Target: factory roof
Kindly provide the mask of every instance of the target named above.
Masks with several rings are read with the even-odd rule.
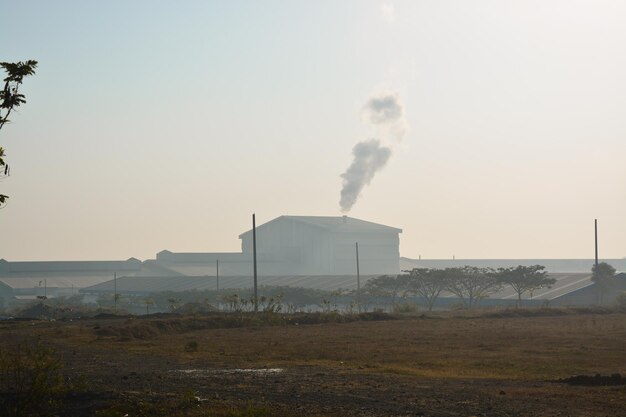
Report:
[[[166,291],[213,290],[217,287],[216,278],[212,276],[139,277],[134,276],[130,277],[121,277],[117,279],[117,292],[143,294]],[[347,290],[356,290],[357,282],[356,277],[351,275],[321,276],[312,275],[308,276],[260,276],[257,283],[262,286],[283,286],[307,288],[331,291],[340,289]],[[532,294],[524,294],[523,299],[546,300],[552,300],[571,292],[592,285],[591,274],[550,274],[550,278],[556,278],[556,283],[549,288],[543,288],[536,291]],[[226,290],[231,289],[248,288],[253,285],[253,277],[235,276],[224,276],[219,279],[220,289]],[[82,289],[81,292],[92,293],[112,292],[114,287],[113,279]],[[517,299],[517,294],[510,286],[506,286],[497,292],[489,296],[489,298],[498,300]],[[373,275],[361,276],[361,285],[377,276]],[[441,298],[456,298],[453,294],[443,292]]]
[[[291,216],[285,215],[274,219],[257,227],[257,230],[264,228],[275,222],[289,220],[303,223],[324,229],[333,232],[345,233],[346,232],[355,233],[372,232],[401,233],[402,229],[345,216]],[[239,236],[239,239],[252,232],[252,230],[248,230]]]
[[[216,276],[136,277],[118,277],[116,284],[117,291],[122,293],[137,294],[146,294],[155,292],[170,291],[213,290],[217,288]],[[356,277],[347,275],[339,276],[258,276],[258,286],[283,286],[319,289],[331,291],[339,289],[356,289]],[[253,278],[241,276],[220,276],[219,285],[221,290],[248,288],[253,286]],[[80,292],[87,293],[105,293],[112,292],[114,287],[113,279],[90,287],[81,289]],[[371,275],[361,276],[364,282],[375,277]]]
[[[124,261],[26,261],[10,262],[0,258],[0,276],[11,276],[14,274],[27,274],[45,272],[45,273],[54,272],[81,272],[88,271],[92,272],[97,271],[133,271],[141,269],[142,262],[134,257]]]
[[[5,284],[15,289],[22,288],[36,288],[41,286],[69,288],[73,286],[78,288],[85,287],[110,280],[116,272],[119,275],[136,275],[142,271],[142,262],[134,258],[123,261],[45,261],[23,262],[9,262],[0,258],[0,282]]]

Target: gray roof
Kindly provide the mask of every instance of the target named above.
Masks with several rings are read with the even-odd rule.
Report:
[[[98,274],[59,274],[55,275],[37,274],[32,274],[9,277],[0,277],[0,282],[14,289],[25,289],[42,288],[43,290],[44,285],[50,288],[72,288],[70,287],[81,288],[91,286],[95,284],[105,282],[111,280],[113,274],[105,273]]]
[[[141,269],[142,262],[134,257],[124,261],[28,261],[10,262],[0,258],[0,276],[10,276],[14,274],[49,273],[78,272],[113,271],[136,271]]]
[[[556,279],[556,283],[549,288],[541,288],[533,293],[532,299],[537,300],[552,300],[556,298],[588,286],[593,285],[591,279],[592,275],[575,273],[571,274],[560,274],[549,274],[549,277]],[[490,295],[491,299],[517,299],[517,293],[509,286],[504,286],[501,290],[494,294]],[[521,298],[526,299],[531,299],[530,294],[527,293]]]
[[[117,279],[117,291],[130,294],[145,294],[165,291],[216,290],[216,276],[136,277],[122,277]],[[262,286],[283,286],[309,288],[330,291],[341,289],[346,290],[356,290],[357,282],[356,277],[352,275],[324,276],[258,276],[258,284]],[[556,278],[556,283],[549,288],[543,288],[534,292],[532,299],[537,300],[551,300],[576,290],[592,285],[591,274],[550,274],[550,278]],[[253,278],[249,276],[222,276],[220,280],[220,289],[226,290],[230,289],[249,288],[253,286]],[[113,292],[114,286],[113,279],[81,290],[79,291],[86,293],[108,293]],[[489,296],[490,299],[503,300],[513,300],[517,298],[515,291],[509,286],[505,286],[499,291]],[[365,283],[378,275],[361,276],[361,286]],[[441,298],[456,298],[453,294],[443,292]],[[531,299],[530,294],[526,293],[522,298],[526,300]]]
[[[241,252],[194,252],[196,253],[188,252],[172,252],[167,249],[157,253],[156,260],[159,261],[171,262],[190,263],[200,263],[215,262],[216,260],[228,262],[236,262],[244,260]],[[145,261],[150,262],[151,260]]]
[[[288,220],[305,223],[312,226],[317,227],[333,232],[343,233],[347,232],[356,233],[372,232],[383,233],[401,233],[402,229],[345,216],[291,216],[285,215],[274,219],[257,227],[257,230],[264,228],[275,222],[283,220]],[[240,234],[239,239],[252,232],[252,229]]]
[[[118,292],[133,294],[143,294],[166,291],[212,290],[216,290],[216,276],[210,276],[139,277],[121,277],[117,279],[116,288]],[[356,277],[349,275],[343,276],[258,276],[258,286],[284,286],[310,288],[333,291],[339,289],[356,289]],[[241,276],[220,276],[220,290],[247,288],[253,287],[253,278]],[[81,289],[80,292],[87,293],[106,293],[113,292],[114,288],[113,279],[87,288]],[[374,276],[368,275],[361,277],[363,283]]]
[[[458,259],[454,260],[450,259],[425,259],[419,260],[402,257],[400,259],[400,266],[401,270],[407,270],[415,268],[435,268],[439,269],[444,268],[467,266],[496,268],[502,268],[515,267],[519,265],[525,266],[538,265],[544,265],[549,273],[590,273],[595,260],[591,259]],[[626,272],[626,258],[622,259],[600,259],[600,262],[605,262],[610,264],[619,272]]]
[[[135,258],[131,258],[125,261],[45,261],[23,262],[10,262],[0,259],[0,281],[14,289],[23,288],[35,288],[45,284],[49,287],[69,288],[73,286],[77,288],[89,286],[110,280],[116,272],[119,275],[134,275],[140,273],[142,269],[142,262]]]

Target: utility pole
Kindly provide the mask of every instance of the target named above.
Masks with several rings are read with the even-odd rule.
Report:
[[[356,243],[356,261],[357,283],[357,302],[358,312],[361,313],[361,300],[360,281],[360,277],[359,256],[359,246],[357,241]]]
[[[594,280],[598,278],[599,273],[598,248],[598,232],[597,219],[595,219],[594,222],[595,247],[595,267],[593,276]],[[598,304],[602,304],[602,292],[599,284],[596,280],[597,294],[597,298]]]
[[[258,312],[258,293],[257,270],[257,259],[256,236],[256,230],[255,213],[252,217],[253,225],[253,257],[254,279],[254,309],[255,313]]]
[[[216,292],[217,306],[217,310],[220,311],[220,307],[219,288],[219,259],[216,259]]]
[[[114,310],[116,313],[117,309],[117,295],[116,276],[116,272],[114,272]]]
[[[595,261],[596,275],[598,272],[598,262],[599,264],[598,257],[598,225],[597,220],[596,218],[594,222],[595,236]]]

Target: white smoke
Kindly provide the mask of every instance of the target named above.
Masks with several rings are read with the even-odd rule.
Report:
[[[380,141],[376,139],[370,139],[356,144],[352,151],[354,159],[347,171],[340,176],[343,178],[343,186],[341,192],[340,206],[342,212],[348,212],[355,203],[360,193],[364,186],[370,183],[377,171],[385,166],[391,154],[391,149],[388,147],[381,146]]]
[[[393,23],[395,19],[395,9],[393,4],[391,3],[382,3],[380,9],[384,19],[389,23]]]
[[[370,139],[357,143],[354,147],[352,152],[354,157],[352,164],[341,176],[343,180],[340,201],[341,212],[348,212],[356,202],[363,188],[370,183],[377,172],[385,166],[391,155],[391,148],[387,146],[382,146],[379,139]],[[401,140],[409,129],[404,117],[404,110],[397,93],[384,91],[370,97],[363,108],[364,119],[369,123],[382,129],[382,133]]]
[[[363,115],[365,120],[371,124],[382,128],[397,140],[401,140],[405,135],[408,129],[407,123],[404,117],[404,108],[400,101],[397,93],[387,91],[383,91],[369,98],[363,109]]]

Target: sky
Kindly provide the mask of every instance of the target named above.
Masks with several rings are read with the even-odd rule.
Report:
[[[400,237],[400,255],[415,258],[593,258],[593,219],[599,221],[600,257],[626,257],[626,2],[618,0],[426,1],[319,0],[315,1],[48,1],[2,1],[0,61],[39,60],[37,74],[25,80],[22,90],[28,100],[0,132],[0,145],[5,148],[12,175],[0,181],[0,192],[11,197],[0,213],[0,257],[9,260],[54,260],[149,259],[164,248],[176,252],[239,251],[238,235],[250,228],[253,211],[259,224],[284,214],[340,216],[340,194],[356,143],[377,140],[390,154],[364,186],[347,215],[404,229]],[[365,106],[383,93],[397,97],[401,109],[402,135],[394,135],[393,129],[368,122]]]

